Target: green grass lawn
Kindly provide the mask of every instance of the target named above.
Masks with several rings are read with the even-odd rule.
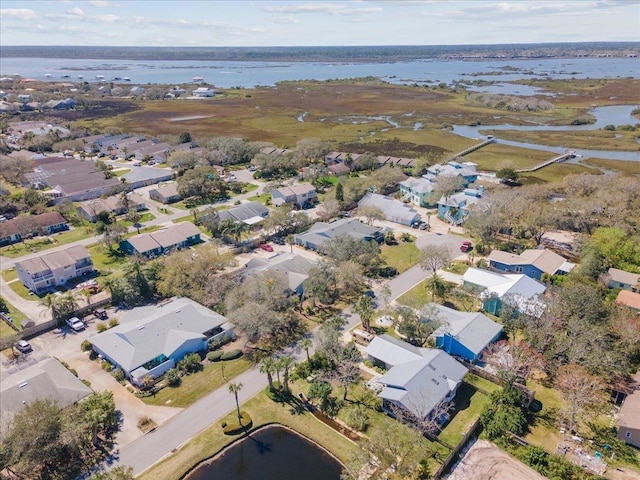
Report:
[[[453,261],[448,267],[444,269],[445,271],[460,275],[464,275],[464,273],[468,270],[469,266],[466,262],[458,261]]]
[[[37,295],[29,293],[29,289],[20,281],[15,281],[9,284],[12,290],[22,297],[23,299],[31,301],[37,301],[40,297]]]
[[[267,206],[267,202],[271,200],[271,195],[270,193],[266,193],[264,194],[253,196],[248,198],[249,201],[257,201]]]
[[[472,373],[468,373],[464,378],[465,382],[479,389],[486,391],[490,393],[501,389],[502,387],[490,381],[476,375]]]
[[[6,282],[10,282],[18,279],[18,275],[16,270],[15,268],[11,268],[2,272],[2,276],[3,278]]]
[[[237,376],[251,367],[251,363],[246,358],[241,358],[230,361],[206,363],[202,371],[183,377],[180,386],[174,388],[170,387],[163,388],[153,397],[142,398],[144,402],[151,405],[169,406],[176,407],[187,407],[208,393],[224,385],[227,381]],[[226,381],[222,376],[222,368],[223,364]]]
[[[116,252],[110,252],[101,244],[96,244],[88,247],[88,250],[91,256],[95,269],[103,275],[108,275],[120,269],[120,267],[126,263],[128,259],[127,255]]]
[[[403,243],[401,242],[397,245],[390,246],[388,245],[381,245],[381,257],[388,265],[397,269],[401,273],[418,263],[420,252],[414,242]]]
[[[0,255],[10,258],[15,258],[29,253],[42,251],[54,247],[74,242],[92,236],[94,232],[88,227],[77,227],[64,232],[59,233],[46,237],[38,237],[34,239],[26,240],[23,245],[22,242],[0,248]],[[53,241],[49,241],[50,237]]]
[[[193,223],[194,219],[193,215],[190,214],[176,219],[171,222],[175,224],[187,221]]]
[[[131,169],[124,168],[122,169],[116,170],[113,172],[116,177],[120,177],[125,175],[130,172],[131,172]]]
[[[397,298],[397,302],[410,307],[418,309],[423,307],[427,303],[432,301],[431,295],[427,293],[424,280],[414,287]]]
[[[541,403],[542,409],[535,414],[533,423],[530,427],[530,432],[524,437],[527,441],[541,446],[550,453],[554,452],[558,442],[562,441],[562,436],[559,432],[559,427],[558,414],[564,403],[561,393],[554,389],[546,387],[538,381],[529,380],[526,385],[535,391],[535,399]]]
[[[451,419],[439,435],[440,439],[453,446],[457,445],[474,422],[479,418],[481,413],[484,408],[490,401],[489,397],[476,389],[469,383],[463,382],[458,389],[454,401],[454,409],[451,413]]]
[[[299,412],[295,410],[287,403],[276,403],[269,399],[265,393],[261,392],[240,407],[251,416],[254,427],[270,423],[278,423],[288,426],[324,447],[331,452],[343,462],[347,462],[352,454],[359,449],[357,445],[322,423],[306,411]],[[138,477],[141,480],[155,480],[159,478],[166,480],[179,479],[197,463],[214,455],[239,437],[223,435],[221,425],[222,421],[208,427],[176,452]],[[232,412],[224,420],[228,422],[236,418]]]
[[[5,301],[8,309],[8,315],[12,318],[14,325],[21,329],[21,322],[27,318],[25,314],[18,310],[11,304]],[[0,323],[0,337],[4,337],[13,335],[16,331],[12,328],[3,320]]]
[[[140,220],[137,222],[142,224],[146,222],[150,221],[156,218],[151,212],[146,212],[142,214],[141,213]],[[126,219],[125,215],[119,222],[127,227],[131,227],[134,223]]]

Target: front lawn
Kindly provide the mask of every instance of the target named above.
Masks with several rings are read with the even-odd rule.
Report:
[[[451,418],[449,422],[439,435],[440,439],[453,446],[457,445],[475,421],[479,418],[481,413],[484,408],[490,401],[489,397],[476,389],[473,385],[463,382],[458,389],[454,399],[454,409],[450,412]]]
[[[120,252],[118,250],[109,252],[105,246],[101,244],[96,244],[88,247],[88,250],[91,256],[94,267],[101,275],[109,275],[119,270],[127,261],[129,257],[127,255]]]
[[[414,242],[401,243],[391,246],[382,244],[380,256],[388,265],[397,269],[401,273],[418,263],[420,252]]]
[[[6,305],[8,309],[8,314],[12,319],[14,324],[19,328],[21,328],[21,322],[27,318],[25,314],[18,310],[11,304],[5,300]],[[0,320],[0,337],[4,337],[12,335],[17,332],[4,322],[4,320]]]
[[[18,279],[18,275],[16,269],[14,268],[10,268],[10,269],[3,271],[2,274],[3,279],[7,282],[10,282]]]
[[[206,363],[202,371],[183,377],[180,386],[176,387],[167,387],[160,390],[154,397],[147,397],[142,399],[146,404],[153,405],[179,407],[187,407],[208,393],[225,385],[227,381],[247,370],[251,367],[251,363],[245,358],[240,358],[235,360]],[[222,377],[222,366],[224,366],[224,372],[225,378]]]
[[[257,201],[265,205],[271,200],[271,195],[270,193],[266,193],[264,194],[253,196],[248,198],[249,201]]]
[[[23,244],[22,242],[0,248],[0,255],[10,258],[16,258],[27,254],[46,250],[50,248],[71,243],[92,236],[93,232],[91,228],[87,227],[78,227],[49,236],[42,236],[26,240]]]

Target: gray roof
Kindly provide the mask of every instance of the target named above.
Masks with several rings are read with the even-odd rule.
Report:
[[[384,213],[386,220],[406,225],[409,225],[414,222],[420,220],[420,216],[413,208],[406,204],[383,195],[372,193],[368,193],[358,203],[359,208],[367,206],[375,207],[379,209]]]
[[[58,269],[73,265],[79,260],[91,257],[88,251],[84,246],[76,245],[63,250],[46,254],[19,262],[15,262],[26,272],[32,276],[37,273]]]
[[[609,281],[614,281],[625,284],[633,286],[637,285],[640,281],[640,274],[628,272],[614,268],[610,268],[607,273]]]
[[[121,177],[125,179],[129,183],[133,183],[141,181],[151,180],[159,182],[159,181],[172,179],[174,175],[173,170],[165,168],[146,167],[142,166],[138,167],[133,167],[132,170]]]
[[[120,319],[122,324],[89,338],[92,344],[111,358],[126,371],[130,372],[163,354],[168,358],[188,339],[205,338],[204,333],[221,326],[228,321],[225,317],[187,298],[175,298],[159,305],[136,308]]]
[[[201,234],[200,230],[190,222],[181,222],[164,229],[149,233],[137,235],[128,239],[129,244],[133,246],[138,253],[142,254],[160,247],[165,248],[170,248],[187,240],[187,238]]]
[[[436,320],[444,324],[433,334],[436,336],[441,336],[447,333],[451,334],[457,341],[478,356],[489,344],[494,338],[502,332],[503,326],[493,321],[483,314],[476,312],[460,312],[438,304],[431,303],[426,306],[429,310],[429,315],[432,315],[431,309],[435,309],[437,316]]]
[[[2,425],[27,405],[37,400],[48,399],[55,400],[59,406],[63,408],[77,402],[94,392],[83,383],[58,361],[54,358],[47,358],[22,370],[5,372],[0,373],[0,395],[2,407]]]
[[[150,192],[154,190],[158,192],[161,195],[166,198],[174,197],[179,195],[177,186],[178,186],[176,182],[173,182],[157,186],[156,188],[150,191]]]
[[[378,394],[381,398],[398,403],[418,417],[426,416],[440,403],[445,400],[456,388],[468,371],[465,367],[444,351],[435,349],[428,349],[416,347],[388,335],[383,335],[373,339],[367,348],[367,352],[370,356],[394,365],[387,373],[376,380],[386,387]],[[386,356],[381,358],[377,355]]]
[[[238,205],[226,210],[219,211],[220,221],[229,220],[240,222],[244,222],[248,220],[253,219],[256,217],[266,217],[270,211],[263,204],[257,201],[253,201],[248,203]]]
[[[267,259],[257,258],[252,259],[245,265],[245,269],[241,271],[243,276],[245,276],[267,271],[275,271],[283,273],[287,279],[289,284],[289,289],[296,292],[300,290],[304,281],[308,278],[308,274],[314,264],[302,256],[283,253],[281,253],[273,257]]]
[[[413,192],[418,193],[429,193],[434,191],[435,187],[434,183],[425,178],[409,178],[399,183],[399,184]]]
[[[347,235],[357,239],[363,239],[373,237],[381,232],[382,228],[375,227],[364,224],[357,219],[346,218],[331,223],[321,222],[315,223],[306,233],[295,235],[294,237],[298,243],[311,243],[318,246],[325,242],[342,235]]]

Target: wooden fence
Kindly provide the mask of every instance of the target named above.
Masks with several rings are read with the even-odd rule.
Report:
[[[504,387],[507,382],[503,379],[484,370],[476,365],[472,364],[461,358],[456,359],[476,375],[491,382]],[[535,398],[535,391],[530,389],[524,385],[516,382],[514,385],[524,396],[523,406],[528,409]]]
[[[472,439],[476,438],[481,428],[480,420],[478,419],[473,424],[457,445],[452,450],[443,463],[431,478],[436,479],[441,479],[451,468],[457,459],[460,453]]]

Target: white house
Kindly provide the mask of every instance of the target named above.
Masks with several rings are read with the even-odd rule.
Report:
[[[272,201],[275,206],[279,206],[284,204],[288,204],[301,209],[305,204],[311,204],[316,202],[317,198],[317,193],[314,187],[308,183],[301,183],[272,190]]]
[[[48,289],[59,285],[63,285],[68,281],[83,275],[89,274],[94,271],[92,261],[89,253],[85,247],[81,246],[73,246],[64,250],[47,254],[37,257],[18,262],[15,265],[19,280],[29,289],[35,293],[39,293]]]
[[[358,208],[367,207],[374,207],[379,209],[385,216],[385,220],[407,226],[409,226],[421,220],[421,216],[410,206],[386,196],[373,193],[368,193],[358,203]]]
[[[212,97],[214,96],[214,91],[206,87],[200,87],[192,91],[192,96],[195,97],[201,98]]]

